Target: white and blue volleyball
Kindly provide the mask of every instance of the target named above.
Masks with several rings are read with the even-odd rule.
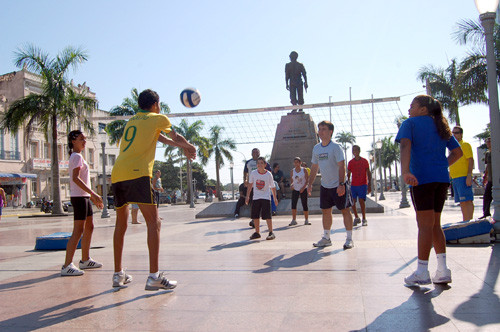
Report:
[[[196,89],[192,88],[186,88],[181,92],[180,97],[181,103],[186,107],[191,108],[195,107],[199,104],[201,100],[201,96],[200,92]]]

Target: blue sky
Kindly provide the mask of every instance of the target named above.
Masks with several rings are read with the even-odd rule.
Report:
[[[168,103],[174,112],[186,111],[177,98],[184,87],[193,86],[202,91],[202,102],[195,110],[202,111],[287,105],[289,101],[284,79],[284,66],[291,50],[295,50],[306,67],[310,87],[306,96],[306,103],[327,102],[330,95],[334,101],[349,99],[349,86],[355,99],[366,99],[372,94],[376,97],[403,96],[399,105],[405,114],[413,97],[424,90],[416,77],[419,68],[429,64],[446,67],[450,59],[465,57],[467,48],[456,43],[451,35],[460,19],[478,19],[478,14],[473,0],[343,1],[332,0],[318,1],[165,1],[19,1],[3,1],[0,13],[0,30],[3,36],[0,46],[0,74],[17,70],[13,63],[13,51],[27,43],[31,43],[54,55],[68,45],[80,46],[87,50],[91,57],[71,76],[77,84],[85,82],[97,94],[100,109],[108,110],[130,94],[131,88],[151,88],[159,92],[162,100]],[[481,104],[460,108],[466,139],[474,143],[472,137],[484,129],[489,117],[487,108]],[[214,167],[210,164],[206,171],[214,178]],[[239,181],[240,171],[235,171],[235,181]],[[223,181],[228,182],[229,174],[224,173]]]

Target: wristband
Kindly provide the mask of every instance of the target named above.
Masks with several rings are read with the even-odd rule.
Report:
[[[344,186],[345,186],[345,182],[340,182],[339,185]]]

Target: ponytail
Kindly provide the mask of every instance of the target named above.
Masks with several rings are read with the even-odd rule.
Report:
[[[448,122],[443,115],[442,106],[440,102],[432,97],[428,95],[419,95],[413,99],[422,107],[426,107],[430,116],[433,118],[438,134],[442,140],[449,140],[452,135]]]
[[[68,135],[68,153],[70,157],[73,152],[73,143],[72,141],[82,134],[82,131],[78,130],[73,130],[75,131],[71,131]]]

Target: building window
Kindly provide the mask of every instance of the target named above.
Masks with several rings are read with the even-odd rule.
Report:
[[[109,163],[109,165],[114,166],[116,158],[116,156],[114,155],[110,155],[112,154],[108,155]]]
[[[43,158],[48,159],[50,159],[50,147],[48,143],[44,143],[43,152]]]
[[[35,197],[38,197],[38,179],[35,179],[31,180],[31,195]]]
[[[88,160],[89,168],[92,169],[94,168],[94,149],[89,149],[88,152]]]
[[[36,141],[31,141],[30,144],[30,154],[31,158],[39,158],[39,143]]]

